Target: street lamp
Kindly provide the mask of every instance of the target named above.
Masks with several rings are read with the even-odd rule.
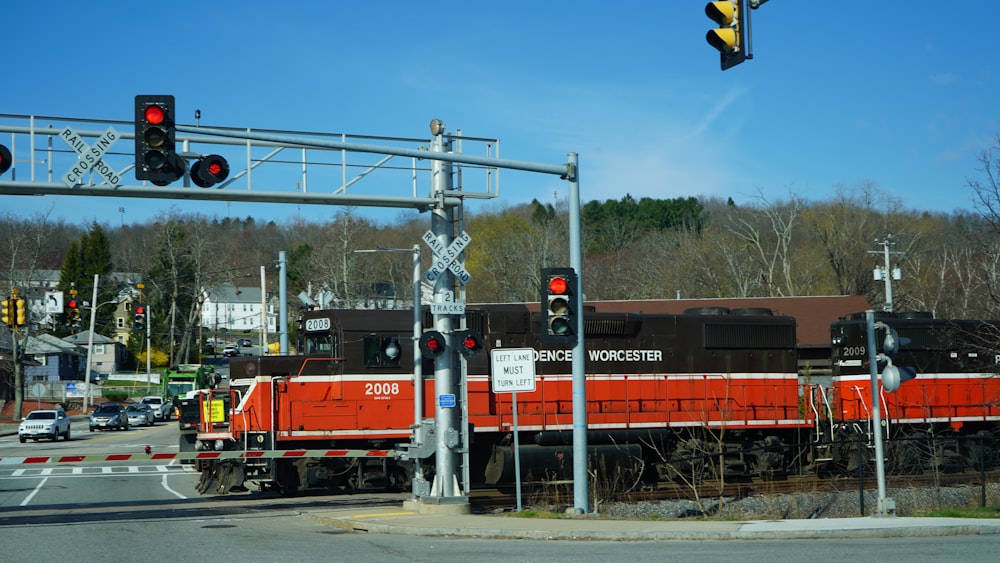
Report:
[[[84,395],[83,410],[85,414],[89,410],[90,388],[89,390],[92,362],[96,313],[98,307],[108,304],[118,303],[114,300],[96,304],[98,290],[99,274],[95,274],[94,279],[94,286],[90,309],[91,311],[87,350],[86,371],[84,379]]]

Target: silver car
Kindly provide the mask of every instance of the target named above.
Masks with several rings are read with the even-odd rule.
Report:
[[[130,426],[144,426],[153,425],[155,420],[155,416],[150,406],[143,404],[131,404],[126,407],[125,412]]]
[[[140,401],[142,404],[147,405],[151,408],[155,418],[155,420],[169,420],[170,418],[172,405],[162,397],[156,396],[143,397]]]
[[[91,432],[100,429],[111,429],[128,430],[129,426],[128,419],[124,406],[119,403],[104,403],[95,408],[90,417],[89,428]]]

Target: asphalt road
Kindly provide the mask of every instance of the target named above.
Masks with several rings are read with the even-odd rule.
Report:
[[[153,462],[112,462],[104,464],[0,466],[0,559],[6,563],[72,559],[113,561],[154,558],[172,561],[337,561],[380,562],[557,561],[588,563],[629,560],[738,561],[742,563],[817,560],[825,563],[871,561],[904,561],[911,563],[950,561],[995,561],[996,535],[969,536],[791,540],[628,541],[473,539],[354,532],[318,522],[307,516],[321,511],[385,507],[386,511],[399,510],[401,495],[329,496],[286,498],[257,494],[200,497],[194,491],[198,476],[186,466]],[[139,453],[149,446],[155,451],[176,452],[176,422],[160,423],[153,427],[89,433],[85,419],[73,425],[74,440],[19,444],[16,436],[0,436],[0,458],[78,454]]]

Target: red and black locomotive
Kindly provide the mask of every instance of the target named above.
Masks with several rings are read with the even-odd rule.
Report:
[[[610,459],[637,464],[640,481],[698,477],[703,474],[751,477],[815,471],[849,470],[862,437],[870,433],[871,387],[864,316],[847,317],[831,326],[833,373],[803,375],[799,372],[795,319],[756,309],[697,309],[681,315],[587,312],[584,327],[588,446]],[[303,355],[238,358],[230,363],[230,390],[216,390],[228,403],[213,410],[202,405],[198,431],[182,435],[182,444],[210,451],[393,450],[410,439],[415,421],[415,395],[422,398],[422,413],[435,412],[434,360],[422,359],[422,393],[415,393],[413,312],[385,310],[314,310],[303,313],[298,346]],[[539,341],[539,308],[526,305],[492,305],[467,308],[467,326],[481,334],[484,350],[465,359],[458,407],[467,409],[470,432],[468,472],[473,485],[512,483],[513,396],[492,390],[489,351],[496,348],[527,348],[535,350],[536,390],[516,394],[522,478],[531,481],[558,480],[569,477],[573,414],[572,349]],[[908,434],[948,430],[956,435],[953,464],[996,463],[993,439],[1000,416],[1000,385],[995,355],[973,350],[964,331],[981,334],[993,324],[976,321],[941,321],[922,316],[879,315],[909,341],[895,361],[910,362],[920,375],[896,393],[879,393],[890,428]],[[362,457],[304,456],[289,458],[264,456],[201,463],[203,491],[227,491],[249,482],[290,492],[316,488],[350,490],[371,487],[407,487],[416,462],[432,473],[428,462],[371,455]],[[962,436],[975,436],[977,448]]]

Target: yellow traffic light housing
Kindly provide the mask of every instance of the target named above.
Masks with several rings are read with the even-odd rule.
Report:
[[[707,31],[706,38],[709,44],[720,52],[721,69],[725,70],[742,62],[753,56],[748,53],[747,43],[749,20],[749,11],[745,0],[723,0],[708,3],[705,7],[705,14],[720,27]]]
[[[13,300],[16,304],[16,324],[19,326],[24,326],[26,323],[26,315],[27,317],[25,300],[20,298]]]
[[[9,326],[13,326],[14,324],[16,312],[13,310],[15,309],[14,300],[5,298],[0,303],[0,321]]]

